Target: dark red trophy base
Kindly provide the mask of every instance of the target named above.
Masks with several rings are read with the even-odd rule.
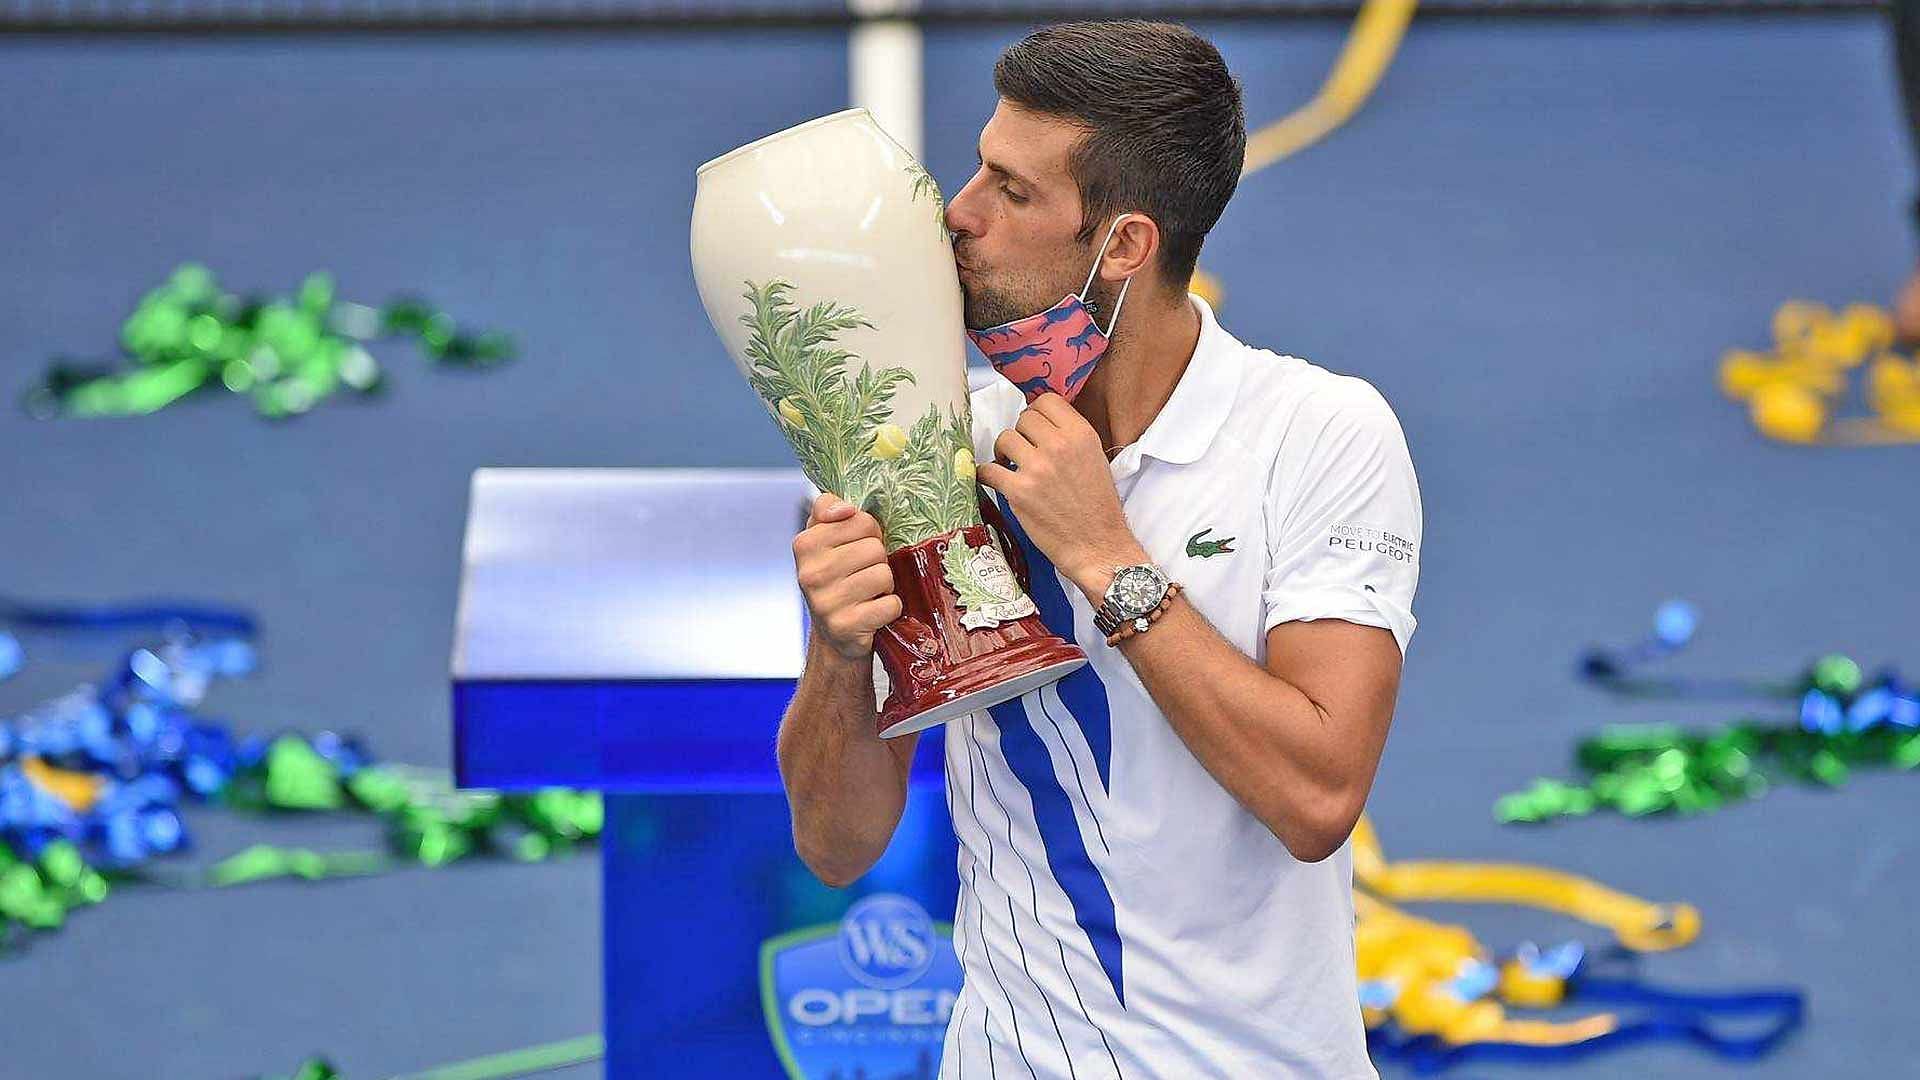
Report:
[[[965,714],[1007,701],[1064,677],[1087,662],[1085,652],[1050,632],[1036,613],[989,628],[969,629],[962,625],[963,610],[945,579],[942,556],[948,543],[965,543],[976,548],[997,540],[1024,592],[1030,590],[1028,570],[1018,547],[1007,538],[1005,528],[977,524],[905,547],[888,555],[896,593],[903,599],[904,613],[874,637],[892,688],[878,718],[878,735],[887,738],[919,731]],[[995,526],[1002,520],[995,505],[982,499],[983,515]]]

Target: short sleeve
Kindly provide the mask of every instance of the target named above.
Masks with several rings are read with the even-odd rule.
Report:
[[[1388,629],[1404,654],[1417,622],[1412,611],[1418,577],[1423,518],[1417,482],[1402,430],[1387,401],[1364,380],[1342,377],[1338,385],[1302,407],[1281,442],[1265,492],[1269,559],[1263,586],[1264,632],[1284,622],[1335,619]]]

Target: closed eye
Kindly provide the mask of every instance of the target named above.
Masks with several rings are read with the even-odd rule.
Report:
[[[978,167],[987,169],[1002,179],[1000,186],[1001,193],[1010,201],[1017,204],[1028,202],[1031,197],[1015,193],[1006,181],[1013,176],[1008,171],[999,166],[986,167],[983,158],[976,148],[976,163]]]

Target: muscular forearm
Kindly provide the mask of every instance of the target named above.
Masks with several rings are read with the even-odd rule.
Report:
[[[779,766],[791,809],[795,847],[801,858],[820,879],[836,888],[846,885],[868,870],[884,851],[899,820],[905,801],[905,767],[917,736],[882,741],[875,732],[875,709],[871,662],[850,661],[816,642],[810,642],[806,666],[777,737]]]
[[[1177,601],[1149,634],[1135,635],[1120,646],[1172,726],[1203,766],[1299,858],[1315,862],[1336,850],[1353,827],[1370,787],[1372,755],[1361,755],[1325,710],[1288,682],[1265,671],[1223,639],[1191,604]]]
[[[1294,685],[1264,669],[1222,637],[1191,603],[1181,596],[1148,633],[1133,635],[1118,647],[1189,750],[1222,786],[1268,827],[1295,856],[1309,862],[1327,857],[1343,843],[1363,807],[1381,747],[1354,733],[1368,726],[1340,722]],[[1097,602],[1107,583],[1096,569],[1078,583]]]

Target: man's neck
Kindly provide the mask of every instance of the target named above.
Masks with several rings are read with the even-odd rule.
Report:
[[[1132,304],[1122,308],[1128,323],[1125,335],[1111,347],[1092,372],[1073,404],[1102,438],[1104,448],[1120,448],[1139,439],[1171,398],[1195,351],[1201,327],[1200,315],[1185,291],[1138,312]]]

